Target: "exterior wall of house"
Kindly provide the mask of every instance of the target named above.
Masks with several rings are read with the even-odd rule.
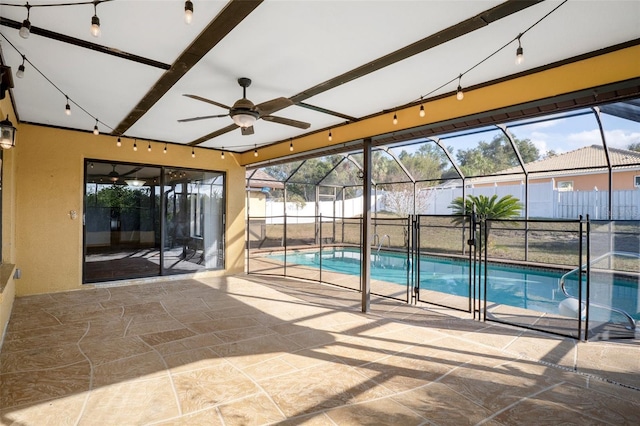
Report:
[[[555,178],[555,187],[558,188],[559,182],[572,182],[574,191],[592,191],[596,188],[604,191],[608,190],[608,173],[598,173],[579,175],[562,175],[560,171]],[[627,190],[640,189],[634,186],[634,182],[635,176],[640,176],[640,168],[637,170],[621,170],[617,171],[614,169],[612,178],[613,190]],[[516,185],[522,183],[522,179],[517,179],[495,183],[485,183],[473,185],[477,187],[503,186]],[[547,183],[551,181],[550,177],[540,178],[536,178],[534,174],[529,181],[531,184],[536,183]]]
[[[242,272],[244,268],[244,256],[245,206],[244,191],[232,191],[228,188],[245,187],[245,168],[238,165],[232,154],[222,161],[218,152],[196,149],[196,158],[191,158],[191,147],[170,145],[166,155],[162,151],[164,144],[152,143],[152,152],[142,149],[132,151],[133,140],[123,138],[122,148],[116,147],[116,139],[112,136],[102,135],[96,136],[91,133],[49,128],[24,124],[19,127],[17,143],[12,153],[15,164],[15,265],[22,270],[22,278],[16,281],[16,295],[22,295],[55,292],[82,288],[83,234],[84,162],[86,158],[113,161],[205,169],[226,172],[226,270],[200,273],[209,277]]]
[[[266,194],[258,190],[249,190],[249,214],[253,217],[262,217],[266,216]]]

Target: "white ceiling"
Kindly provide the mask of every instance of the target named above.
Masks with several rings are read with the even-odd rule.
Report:
[[[291,97],[503,3],[499,1],[383,1],[268,0],[261,3],[154,104],[141,118],[125,131],[125,136],[185,144],[232,123],[229,116],[179,124],[176,119],[227,113],[222,108],[182,96],[191,93],[231,106],[243,93],[236,80],[241,76],[253,79],[246,96],[256,104],[278,97]],[[517,36],[562,3],[558,1],[544,1],[458,38],[311,97],[303,102],[357,118],[379,113],[419,99],[423,95],[435,96],[455,90],[459,76],[512,40],[512,44],[463,76],[462,86],[475,85],[639,38],[640,34],[640,1],[588,1],[570,0],[521,38],[526,60],[520,67],[514,64]],[[90,131],[98,117],[101,131],[108,133],[123,121],[166,71],[34,34],[27,39],[20,38],[16,29],[0,25],[3,62],[16,71],[23,59],[13,46],[41,71],[52,84],[27,64],[24,79],[14,78],[13,98],[20,121]],[[183,22],[184,0],[118,0],[99,4],[96,11],[101,21],[102,37],[94,38],[88,32],[94,5],[31,7],[30,20],[33,26],[171,65],[229,3],[224,1],[195,1],[192,25]],[[273,114],[311,123],[307,130],[259,120],[254,135],[241,136],[239,128],[204,142],[200,146],[241,152],[343,123],[346,119],[293,105]],[[0,17],[22,23],[26,16],[26,8],[4,5],[0,7]],[[72,101],[72,116],[64,115],[65,93]],[[54,3],[34,0],[32,6]],[[64,0],[75,4],[83,0]]]

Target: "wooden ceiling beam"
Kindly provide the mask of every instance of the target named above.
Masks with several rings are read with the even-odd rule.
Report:
[[[113,135],[122,135],[129,129],[190,70],[214,47],[222,40],[238,25],[264,1],[262,0],[231,0],[191,44],[174,62],[171,66],[150,89],[147,93],[113,131]]]

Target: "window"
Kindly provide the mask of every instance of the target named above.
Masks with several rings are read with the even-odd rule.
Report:
[[[557,190],[560,191],[564,192],[565,191],[573,191],[573,181],[558,181],[557,184]]]
[[[87,159],[85,188],[84,283],[164,275],[192,273],[203,270],[224,269],[224,174],[219,172],[124,163],[113,163]]]
[[[640,176],[635,176],[634,179],[634,186],[636,187],[640,187]]]

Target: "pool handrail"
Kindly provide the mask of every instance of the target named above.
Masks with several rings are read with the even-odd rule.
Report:
[[[640,253],[627,252],[621,251],[611,251],[600,256],[594,259],[589,262],[577,267],[561,276],[559,282],[561,290],[568,298],[576,298],[567,292],[565,285],[566,278],[570,275],[582,270],[588,266],[598,262],[608,257],[617,256],[635,258],[640,259]],[[596,307],[609,310],[621,314],[626,318],[630,325],[631,330],[636,330],[636,323],[634,318],[627,312],[621,309],[592,302],[590,302],[590,305]]]

